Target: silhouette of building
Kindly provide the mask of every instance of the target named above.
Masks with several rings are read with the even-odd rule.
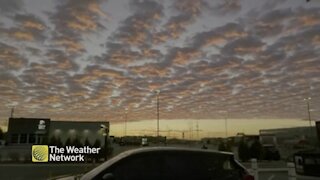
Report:
[[[47,118],[9,118],[9,122],[8,127],[7,136],[6,140],[8,145],[19,145],[21,146],[25,145],[40,144],[48,144],[50,138],[55,137],[61,140],[62,143],[64,144],[68,138],[77,138],[80,142],[84,143],[86,139],[92,144],[97,140],[104,143],[105,136],[109,136],[108,132],[101,129],[102,123],[109,130],[109,122],[103,121],[85,121],[87,122],[79,121],[53,121]]]

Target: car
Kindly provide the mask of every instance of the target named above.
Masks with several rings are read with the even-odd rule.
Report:
[[[273,145],[265,145],[263,146],[264,158],[262,159],[267,160],[280,160],[280,154],[278,149]]]
[[[148,146],[149,145],[148,140],[147,138],[142,138],[141,145],[144,146]]]
[[[183,148],[173,147],[146,147],[124,152],[95,168],[82,176],[80,180],[162,180],[252,180],[254,179],[240,163],[236,161],[232,153],[216,151],[204,149]]]

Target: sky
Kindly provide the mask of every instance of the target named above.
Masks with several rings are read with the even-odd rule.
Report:
[[[156,119],[156,95],[155,91],[159,90],[160,119],[171,120],[172,124],[197,120],[219,121],[226,116],[234,120],[241,119],[271,122],[268,125],[286,120],[288,126],[306,123],[301,121],[307,117],[306,97],[311,97],[310,104],[312,120],[320,119],[320,55],[320,1],[312,0],[308,3],[303,0],[227,0],[221,1],[202,0],[0,0],[0,124],[5,125],[13,106],[15,117],[41,117],[56,120],[88,120],[92,121],[107,120],[114,124],[118,124],[124,121],[126,111],[131,122],[141,122],[140,127]],[[180,125],[171,125],[174,129]],[[251,128],[257,130],[259,126]]]

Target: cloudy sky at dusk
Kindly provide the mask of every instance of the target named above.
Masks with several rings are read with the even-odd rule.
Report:
[[[265,0],[261,1],[251,0],[229,0],[223,1],[201,0],[44,0],[0,0],[0,121],[4,122],[10,114],[11,107],[15,106],[15,117],[46,117],[57,120],[108,120],[112,122],[122,122],[126,108],[131,121],[156,119],[156,99],[155,90],[160,89],[160,119],[222,119],[227,112],[229,119],[302,119],[307,118],[305,97],[311,97],[312,118],[320,119],[320,1],[312,0],[308,3],[303,0]]]

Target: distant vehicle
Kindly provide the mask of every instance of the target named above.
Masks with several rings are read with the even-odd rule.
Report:
[[[147,138],[142,138],[141,142],[142,140],[141,145],[144,146],[148,146],[149,145],[148,140]]]
[[[141,143],[141,138],[137,136],[123,136],[125,137],[121,137],[119,144],[121,146],[129,145],[130,146],[139,146]]]
[[[305,176],[309,176],[320,177],[320,170],[319,172],[320,166],[320,150],[318,149],[311,149],[309,150],[301,151],[294,154],[294,160],[296,171],[297,174]]]
[[[266,160],[280,160],[280,155],[279,150],[275,147],[277,146],[271,145],[263,145],[263,153],[264,151],[263,159]]]
[[[82,176],[80,180],[96,180],[100,179],[109,180],[183,180],[252,180],[254,179],[242,165],[234,159],[234,155],[231,153],[227,153],[215,151],[207,150],[184,148],[160,147],[149,147],[145,148],[137,149],[124,152],[104,163]]]

